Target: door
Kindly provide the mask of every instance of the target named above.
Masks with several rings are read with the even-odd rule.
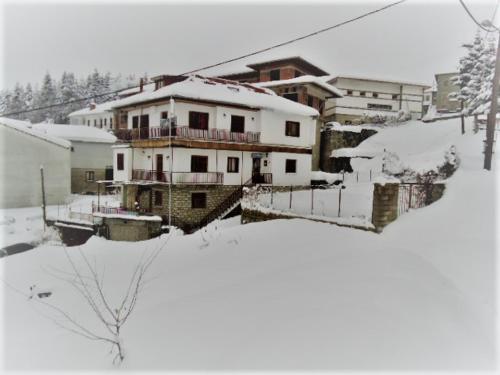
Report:
[[[252,159],[252,182],[255,183],[260,183],[262,179],[261,172],[261,158],[257,158],[255,157],[253,158]]]
[[[163,155],[161,154],[157,154],[156,157],[156,180],[165,182],[165,180],[163,177]]]

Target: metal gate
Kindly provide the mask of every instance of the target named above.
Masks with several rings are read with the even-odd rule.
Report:
[[[399,185],[398,202],[398,216],[409,211],[411,209],[420,208],[426,206],[426,190],[424,184],[414,183],[403,183]]]

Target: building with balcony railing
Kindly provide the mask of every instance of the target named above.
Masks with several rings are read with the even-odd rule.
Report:
[[[123,186],[123,208],[167,217],[170,203],[173,220],[194,227],[213,219],[215,214],[224,214],[240,201],[242,187],[255,184],[280,185],[309,185],[312,148],[315,142],[316,123],[319,113],[313,108],[282,98],[270,90],[232,81],[196,76],[161,76],[153,78],[156,90],[137,94],[121,100],[113,109],[116,122],[120,127],[114,132],[121,143],[113,147],[114,157],[114,180]]]

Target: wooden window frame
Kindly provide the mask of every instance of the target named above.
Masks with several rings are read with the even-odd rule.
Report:
[[[207,173],[208,171],[208,156],[202,155],[191,155],[191,170],[189,170],[193,173]],[[205,160],[202,163],[201,160]],[[204,164],[205,168],[202,168]]]
[[[119,171],[123,171],[124,169],[124,153],[117,153],[117,170]]]
[[[191,111],[189,111],[189,128],[203,130],[208,130],[209,124],[209,113],[207,112]],[[206,116],[206,126],[202,126],[204,125],[201,120],[201,118],[205,116]],[[204,116],[199,116],[202,115]]]
[[[239,157],[228,157],[227,160],[227,173],[239,173]]]
[[[94,182],[95,180],[95,172],[93,171],[86,171],[85,174],[85,178],[87,182]]]
[[[231,115],[231,126],[230,131],[236,133],[245,133],[245,116],[235,115]],[[235,127],[238,127],[241,126],[243,127],[240,129],[235,129]],[[236,124],[235,122],[232,122],[236,120]],[[241,123],[237,123],[240,121],[241,121]]]
[[[191,208],[194,209],[206,209],[207,207],[207,193],[205,192],[192,192],[191,195]]]
[[[285,126],[285,136],[299,138],[300,136],[300,122],[296,121],[286,121]]]
[[[132,116],[132,128],[134,129],[139,128],[139,116]]]
[[[286,159],[285,162],[285,173],[288,174],[297,173],[297,159]]]
[[[281,80],[281,71],[278,67],[278,69],[273,69],[269,71],[269,75],[270,81],[276,81]],[[273,74],[276,74],[277,72],[277,79],[275,76],[273,79]]]

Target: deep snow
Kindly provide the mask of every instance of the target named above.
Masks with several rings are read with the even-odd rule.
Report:
[[[125,369],[283,370],[342,369],[367,370],[468,370],[493,369],[495,362],[495,305],[496,215],[492,200],[495,195],[495,175],[482,170],[482,142],[484,134],[460,136],[458,122],[454,133],[443,130],[442,144],[454,143],[461,158],[460,168],[448,182],[444,197],[431,206],[409,212],[378,234],[301,220],[281,220],[240,226],[233,220],[212,224],[205,231],[186,236],[172,236],[148,273],[150,281],[140,296],[137,309],[123,330],[126,358],[121,367]],[[3,337],[2,360],[7,369],[37,370],[46,369],[113,369],[108,345],[90,341],[58,328],[42,314],[48,312],[5,286],[2,291],[4,303],[1,316]],[[70,269],[61,246],[43,245],[31,251],[2,259],[2,279],[27,294],[32,284],[54,293],[47,300],[63,308],[91,327],[97,327],[89,309],[67,284],[49,275]],[[105,293],[116,302],[126,289],[129,276],[142,253],[162,245],[168,236],[139,243],[114,242],[94,237],[81,249],[104,273]],[[68,253],[78,260],[77,248],[68,248]],[[429,132],[432,143],[436,143],[435,132]]]

